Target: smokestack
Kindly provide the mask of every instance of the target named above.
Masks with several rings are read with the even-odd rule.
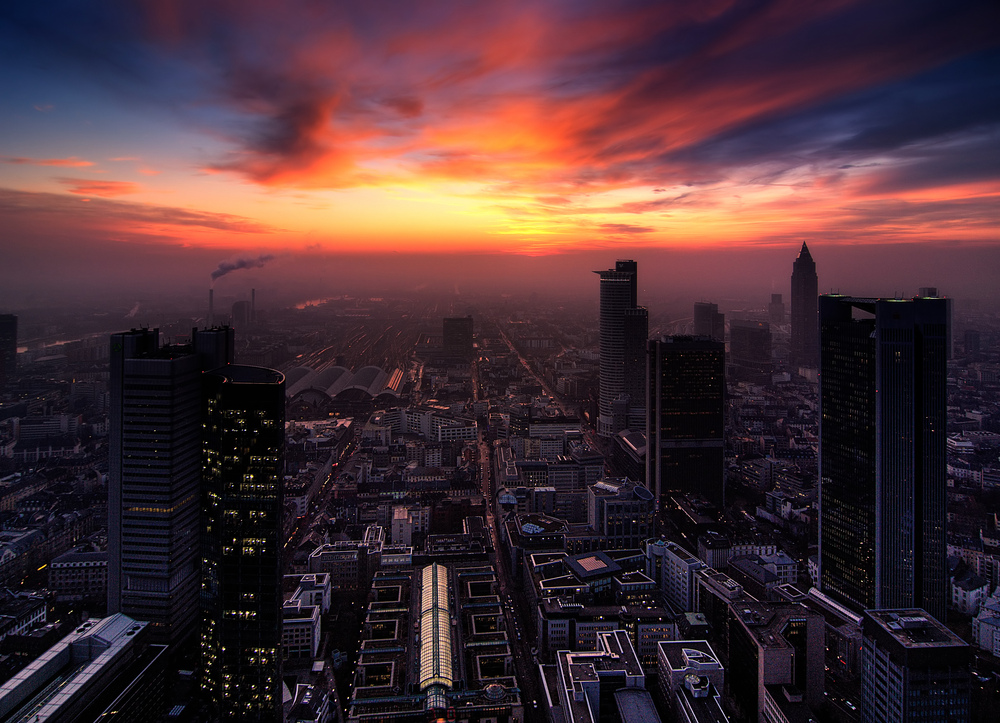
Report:
[[[208,321],[207,326],[210,328],[214,326],[214,289],[210,287],[209,294],[209,298]]]
[[[250,324],[252,325],[256,324],[255,301],[255,288],[251,288],[251,299],[250,320]]]

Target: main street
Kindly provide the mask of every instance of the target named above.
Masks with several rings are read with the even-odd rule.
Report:
[[[531,617],[533,613],[514,582],[508,558],[501,543],[498,527],[500,523],[495,517],[493,503],[497,490],[493,473],[494,463],[492,451],[480,426],[478,440],[481,487],[486,503],[486,520],[494,552],[489,556],[496,572],[500,591],[500,605],[505,617],[516,676],[518,681],[527,721],[537,719],[535,715],[542,699],[540,680],[532,649],[537,644]],[[477,362],[473,362],[473,386],[475,399],[479,398]]]

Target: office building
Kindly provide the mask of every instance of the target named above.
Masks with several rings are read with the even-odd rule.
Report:
[[[785,307],[781,294],[771,294],[771,300],[768,306],[768,319],[771,324],[776,325],[780,325],[785,323]]]
[[[815,263],[806,244],[803,243],[800,253],[794,263],[791,278],[791,355],[793,363],[800,367],[815,368],[817,364],[819,347],[818,338],[818,318],[817,314],[818,280]]]
[[[644,343],[648,328],[648,314],[637,306],[637,262],[630,260],[618,260],[614,269],[594,272],[600,275],[600,369],[598,434],[609,438],[623,429],[629,422],[629,405],[634,404],[638,410],[645,401],[645,392],[634,384],[634,375],[641,375],[645,361],[638,352],[640,340]],[[616,418],[615,410],[616,402],[619,410]],[[630,392],[637,396],[632,400]]]
[[[921,607],[937,617],[944,617],[948,590],[946,555],[946,389],[948,337],[948,300],[922,297],[911,301],[823,295],[819,300],[821,332],[820,401],[820,588],[840,601],[858,610]]]
[[[284,375],[261,367],[229,365],[204,375],[203,493],[204,514],[202,576],[203,619],[201,638],[203,689],[215,714],[224,721],[280,721],[282,712],[280,643],[282,628],[281,518],[283,507],[281,483],[284,445]]]
[[[658,643],[657,667],[660,695],[665,708],[673,713],[677,721],[685,723],[725,723],[728,719],[721,708],[721,695],[725,682],[725,669],[707,640],[665,640]]]
[[[472,316],[443,318],[443,345],[446,355],[467,359],[471,359],[473,352],[473,319]]]
[[[165,646],[149,644],[150,623],[138,621],[119,613],[103,619],[89,619],[53,645],[0,687],[0,720],[7,721],[134,721],[159,720],[165,700],[164,689]]]
[[[625,353],[624,364],[624,392],[628,399],[628,407],[624,426],[616,431],[621,431],[625,428],[642,432],[645,426],[646,378],[646,348],[648,337],[648,311],[644,306],[626,309],[624,319],[624,349]]]
[[[660,721],[652,699],[645,687],[645,675],[635,650],[625,631],[617,630],[598,634],[596,650],[584,652],[561,650],[555,656],[554,676],[543,676],[548,698],[561,714],[560,719],[570,723],[598,723],[603,720],[648,721]]]
[[[651,492],[644,486],[628,479],[604,479],[589,486],[587,490],[588,500],[588,521],[590,529],[603,538],[608,549],[636,548],[651,534],[655,501]]]
[[[227,327],[193,332],[191,344],[160,346],[158,329],[142,329],[111,335],[108,513],[108,614],[120,612],[151,624],[152,642],[177,647],[192,637],[198,621],[199,569],[199,517],[201,506],[201,469],[202,373],[233,360],[233,330]]]
[[[660,509],[669,492],[698,493],[720,507],[724,504],[725,349],[723,342],[706,337],[673,336],[650,341],[648,347],[648,372],[649,384],[647,434],[647,486],[655,493]]]
[[[771,382],[772,364],[772,337],[769,323],[744,320],[734,320],[730,326],[730,366],[734,380],[765,384]]]
[[[18,316],[10,314],[0,314],[0,389],[13,382],[16,372],[17,336],[17,328]]]
[[[233,327],[245,331],[250,325],[251,321],[251,303],[248,301],[236,301],[232,307],[232,315],[231,319]]]
[[[724,341],[725,331],[725,315],[719,312],[717,304],[708,302],[695,302],[693,316],[693,332],[695,336],[703,336],[710,337],[718,341]]]
[[[662,593],[664,600],[680,611],[689,612],[695,610],[696,572],[707,567],[703,562],[674,542],[664,539],[646,541],[643,547],[646,557],[646,575],[657,583]]]
[[[969,646],[942,624],[920,609],[870,610],[864,612],[862,626],[863,642],[861,719],[863,723],[907,723],[921,721],[932,721],[944,723],[968,723],[971,715],[971,683],[970,670],[971,652]]]
[[[823,699],[824,678],[825,624],[822,616],[797,603],[770,604],[748,600],[732,600],[729,605],[728,624],[728,659],[730,671],[739,671],[725,678],[728,691],[743,719],[765,721],[802,720],[793,716],[796,712],[805,713],[807,708],[817,710]]]

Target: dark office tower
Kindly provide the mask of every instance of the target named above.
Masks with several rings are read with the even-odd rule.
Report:
[[[443,345],[447,355],[471,360],[473,353],[473,319],[471,315],[465,317],[443,318]]]
[[[725,333],[724,314],[719,313],[717,304],[706,302],[695,302],[694,307],[694,335],[710,337],[720,341],[724,340]]]
[[[656,493],[658,504],[662,510],[665,495],[670,492],[697,493],[719,506],[724,505],[724,419],[725,397],[725,348],[723,342],[706,337],[674,336],[650,341],[648,345],[649,393],[647,407],[647,486]]]
[[[769,323],[744,320],[734,320],[730,326],[730,364],[735,380],[763,384],[770,383],[772,368],[771,354],[772,342]]]
[[[232,326],[245,331],[250,326],[251,314],[251,306],[249,301],[236,301],[232,307]]]
[[[900,610],[869,610],[864,612],[862,622],[861,723],[969,723],[972,711],[972,690],[970,668],[972,657],[969,646],[944,625],[920,609]]]
[[[282,708],[280,646],[282,623],[281,517],[283,504],[281,481],[284,445],[284,376],[275,370],[233,364],[204,374],[203,495],[204,515],[202,577],[203,621],[201,643],[204,691],[218,721],[280,721]]]
[[[647,381],[646,366],[648,331],[648,310],[644,307],[636,307],[626,310],[624,320],[625,351],[624,366],[624,392],[629,398],[627,425],[631,430],[640,431],[644,429],[646,417],[646,393]]]
[[[769,323],[777,325],[785,324],[785,308],[781,294],[771,294],[771,300],[768,306]]]
[[[16,371],[17,337],[17,315],[3,314],[0,317],[0,389],[11,383],[15,377]]]
[[[614,404],[625,393],[626,363],[626,312],[637,307],[637,262],[630,260],[618,260],[614,269],[594,272],[600,275],[600,363],[598,434],[609,437],[619,432],[624,415],[618,415],[619,423],[615,423]]]
[[[158,329],[140,329],[111,336],[108,531],[108,614],[119,612],[150,623],[154,642],[179,646],[190,638],[198,621],[200,484],[201,478],[202,372],[233,360],[233,329],[223,328],[193,332],[191,344],[160,347]]]
[[[819,296],[820,336],[820,588],[857,609],[921,607],[940,619],[944,617],[947,587],[946,542],[946,364],[948,353],[948,300],[933,298],[906,300]]]
[[[819,348],[818,335],[817,300],[818,296],[818,280],[815,264],[805,243],[803,243],[800,253],[794,263],[791,278],[791,355],[793,363],[800,367],[816,368]]]
[[[964,353],[967,358],[977,358],[981,352],[981,333],[977,330],[969,329],[964,332]]]

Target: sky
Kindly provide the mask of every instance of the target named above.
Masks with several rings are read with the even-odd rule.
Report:
[[[993,0],[754,0],[558,1],[509,2],[348,0],[57,0],[4,3],[0,13],[0,248],[0,305],[35,304],[62,289],[143,291],[166,286],[207,288],[219,263],[234,265],[241,277],[300,284],[303,293],[380,279],[415,287],[425,275],[469,289],[516,278],[522,283],[560,285],[568,274],[597,289],[591,270],[633,256],[666,281],[693,285],[697,277],[729,285],[753,276],[761,288],[784,285],[802,241],[807,241],[829,285],[937,285],[979,295],[1000,286],[1000,6]]]

